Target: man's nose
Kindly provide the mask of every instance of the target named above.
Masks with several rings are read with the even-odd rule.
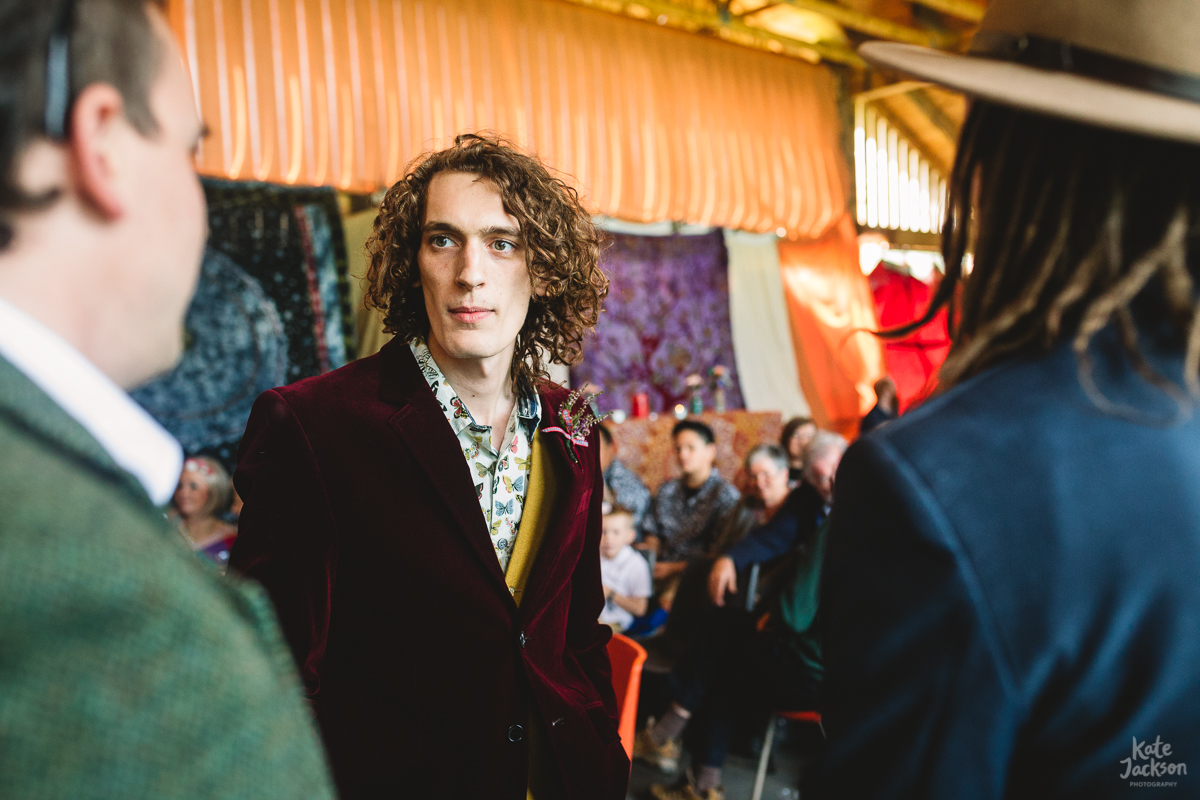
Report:
[[[485,280],[485,257],[482,244],[468,240],[465,246],[460,250],[457,279],[459,283],[467,288],[474,288],[483,284]]]

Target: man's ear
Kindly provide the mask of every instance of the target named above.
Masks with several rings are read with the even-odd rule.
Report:
[[[129,124],[125,119],[123,111],[123,100],[119,92],[109,84],[97,83],[87,86],[79,95],[72,107],[68,146],[75,176],[76,189],[83,201],[104,218],[111,220],[120,217],[124,212],[124,202],[118,187],[120,149],[117,138]]]

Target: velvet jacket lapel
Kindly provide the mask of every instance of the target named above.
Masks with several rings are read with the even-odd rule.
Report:
[[[447,421],[407,345],[395,339],[382,349],[381,400],[399,406],[389,423],[408,448],[455,519],[468,544],[480,558],[482,569],[503,593],[508,597],[507,585],[494,550],[467,465],[454,432]]]
[[[480,559],[481,567],[495,587],[516,609],[481,512],[468,466],[462,455],[458,441],[406,344],[394,339],[380,351],[382,364],[381,399],[399,408],[390,420],[390,425],[410,451],[453,516],[468,545]],[[556,471],[558,495],[524,592],[522,608],[537,609],[547,589],[563,582],[555,579],[556,567],[569,537],[585,535],[585,524],[577,524],[578,531],[564,527],[567,515],[577,507],[587,483],[582,459],[592,457],[587,448],[581,448],[574,459],[568,451],[565,436],[539,432],[541,443],[551,451],[548,461]],[[556,387],[547,387],[540,392],[543,410],[541,427],[553,426],[566,391]]]
[[[540,393],[543,411],[538,437],[542,446],[550,450],[549,466],[556,470],[557,488],[553,511],[548,518],[547,529],[543,537],[525,588],[522,609],[525,616],[543,606],[548,593],[556,591],[571,578],[573,567],[561,575],[558,568],[562,555],[567,552],[570,538],[586,536],[586,519],[572,522],[569,516],[579,506],[582,494],[588,487],[584,465],[591,448],[577,448],[572,454],[565,436],[554,432],[546,433],[544,428],[558,426],[559,410],[567,392],[556,386],[546,386]]]

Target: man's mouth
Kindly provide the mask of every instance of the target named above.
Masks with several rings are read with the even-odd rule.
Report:
[[[493,312],[488,308],[464,306],[450,309],[450,315],[458,321],[465,323],[476,323],[481,321]]]

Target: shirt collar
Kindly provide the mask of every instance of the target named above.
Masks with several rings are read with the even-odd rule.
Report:
[[[441,405],[447,419],[457,435],[467,426],[484,427],[477,424],[466,407],[446,378],[434,359],[426,343],[417,338],[409,343],[410,349],[415,358],[423,376]],[[528,436],[532,438],[541,422],[541,402],[538,393],[527,394],[523,392],[517,396],[516,410],[519,421],[524,427]]]
[[[700,486],[693,490],[693,497],[698,497],[703,494],[715,484],[719,482],[721,478],[714,466],[708,478]],[[685,478],[681,476],[679,479],[680,485],[686,494],[689,490]]]
[[[177,486],[183,462],[183,452],[178,442],[125,392],[73,347],[51,330],[6,301],[0,298],[0,354],[91,434],[116,463],[135,477],[156,505],[163,506],[170,500]]]

